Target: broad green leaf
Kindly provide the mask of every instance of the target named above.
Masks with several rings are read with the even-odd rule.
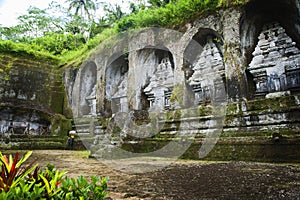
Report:
[[[26,171],[20,176],[15,180],[13,182],[11,186],[11,187],[15,187],[19,182],[21,178],[22,180],[24,178],[29,174],[35,170],[36,167],[37,169],[38,165],[37,163],[36,165],[35,165],[28,170]]]
[[[9,163],[8,165],[7,160],[5,156],[4,157],[0,151],[0,159],[3,164],[4,164],[6,169],[9,170]],[[9,171],[8,170],[8,172],[9,172]]]
[[[13,158],[11,153],[9,156],[9,173],[12,168],[13,162]]]
[[[51,192],[49,183],[47,179],[42,175],[40,174],[39,176],[43,181],[45,185],[46,189],[49,195],[50,191]]]
[[[28,151],[20,160],[16,165],[16,168],[20,167],[31,155],[32,153],[32,151]]]

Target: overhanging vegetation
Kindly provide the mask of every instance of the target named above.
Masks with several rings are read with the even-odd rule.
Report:
[[[167,4],[162,7],[156,8],[140,9],[139,12],[133,13],[114,22],[112,25],[105,28],[99,33],[86,42],[83,41],[83,35],[73,34],[50,33],[32,40],[25,40],[21,42],[15,42],[8,40],[0,40],[0,51],[2,52],[16,54],[41,59],[49,59],[58,63],[58,66],[67,66],[72,64],[75,67],[80,65],[84,59],[88,57],[95,47],[105,40],[119,33],[129,30],[140,28],[157,26],[166,28],[179,29],[185,24],[205,15],[205,14],[213,12],[217,10],[234,6],[242,6],[251,0],[178,0]]]

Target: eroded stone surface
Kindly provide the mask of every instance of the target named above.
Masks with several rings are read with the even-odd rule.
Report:
[[[192,75],[188,80],[188,82],[193,88],[195,95],[195,103],[197,104],[209,102],[216,99],[220,94],[215,94],[221,92],[217,90],[219,84],[224,84],[222,81],[222,77],[224,74],[224,67],[223,58],[219,50],[216,45],[212,40],[217,38],[208,37],[207,42],[203,48],[203,50],[200,56],[196,61],[192,69],[194,71]]]
[[[162,61],[158,65],[152,77],[151,77],[149,85],[144,89],[144,91],[148,97],[148,101],[150,102],[150,110],[154,110],[159,111],[170,108],[170,98],[174,84],[174,74],[170,60],[170,58],[166,57],[161,60]]]
[[[142,111],[150,114],[153,111],[159,111],[157,118],[160,126],[158,132],[157,141],[183,135],[190,137],[196,135],[201,139],[220,127],[224,127],[221,137],[231,135],[241,137],[240,141],[256,141],[251,137],[260,136],[266,137],[264,142],[268,143],[267,135],[276,130],[283,130],[292,135],[299,130],[299,95],[300,91],[299,78],[299,39],[295,36],[297,24],[295,9],[299,11],[298,7],[294,8],[294,0],[290,0],[283,2],[276,0],[276,5],[267,0],[265,1],[252,0],[245,8],[221,10],[214,14],[198,20],[186,26],[188,30],[180,35],[173,34],[171,30],[161,30],[153,28],[135,32],[132,38],[127,36],[120,46],[114,45],[103,54],[97,53],[89,58],[97,64],[96,114],[101,120],[104,116],[108,121],[100,132],[110,134],[109,140],[99,133],[96,144],[107,139],[110,150],[124,142],[121,134],[128,135],[139,131],[129,129],[134,127],[129,125],[125,131],[124,124],[133,124],[130,113]],[[116,51],[121,52],[125,49],[128,54],[128,70],[121,76],[122,66],[113,62]],[[145,127],[151,129],[150,119],[144,119],[138,122],[140,134],[136,138],[143,138]],[[222,119],[223,110],[217,105],[224,105],[229,103],[223,123],[218,124]],[[289,5],[292,10],[292,21],[282,20],[280,16],[289,16],[288,11]],[[126,142],[139,145],[141,141],[135,138],[131,138]],[[117,141],[115,135],[121,136],[118,144],[112,143]],[[282,13],[277,12],[281,4],[284,8]],[[93,152],[101,152],[95,145]],[[122,111],[126,111],[127,115],[123,115]],[[209,108],[215,112],[208,112]],[[119,123],[114,123],[120,118]],[[276,11],[277,15],[272,15]]]
[[[36,135],[49,134],[50,131],[56,133],[60,132],[60,127],[51,127],[51,118],[57,113],[62,113],[63,92],[61,86],[61,81],[58,77],[59,72],[55,70],[55,64],[44,60],[35,60],[20,56],[12,56],[4,54],[0,54],[0,125],[0,134],[19,134]]]
[[[256,96],[261,96],[270,93],[288,90],[298,90],[300,83],[300,78],[299,74],[300,70],[300,50],[296,46],[295,42],[287,35],[284,29],[281,25],[277,23],[273,23],[264,26],[262,31],[258,38],[259,40],[254,52],[253,53],[253,59],[249,65],[249,69],[254,77],[254,81],[256,85]]]

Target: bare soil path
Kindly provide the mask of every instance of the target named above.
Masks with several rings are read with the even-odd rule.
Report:
[[[132,200],[141,199],[156,199],[177,200],[226,199],[290,199],[297,200],[300,196],[300,164],[279,164],[263,163],[241,162],[216,162],[184,161],[180,160],[173,163],[160,170],[152,172],[136,174],[129,174],[115,170],[104,164],[100,161],[95,159],[89,158],[87,151],[42,150],[34,150],[31,159],[38,159],[39,166],[43,167],[48,163],[54,164],[56,168],[68,171],[67,175],[70,177],[77,177],[81,175],[88,177],[95,175],[103,177],[109,177],[109,183],[110,199],[128,199]],[[125,168],[131,168],[140,163],[133,162],[120,162],[119,165]],[[156,162],[142,163],[145,167],[153,165],[158,165],[165,161],[161,160]]]

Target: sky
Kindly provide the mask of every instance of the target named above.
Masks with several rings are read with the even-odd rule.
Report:
[[[17,21],[17,17],[23,14],[27,14],[27,10],[30,6],[34,6],[43,9],[47,8],[49,3],[51,3],[53,0],[0,0],[0,24],[3,26],[9,26],[16,25]],[[64,0],[55,0],[57,2],[64,4]]]
[[[48,7],[49,3],[51,3],[53,0],[0,0],[0,25],[6,27],[12,26],[17,24],[17,17],[23,14],[27,14],[27,10],[30,6],[34,6],[40,9],[44,9]],[[56,2],[67,7],[67,5],[64,0],[54,0]],[[109,3],[113,3],[122,2],[119,0],[104,0],[105,2]]]

